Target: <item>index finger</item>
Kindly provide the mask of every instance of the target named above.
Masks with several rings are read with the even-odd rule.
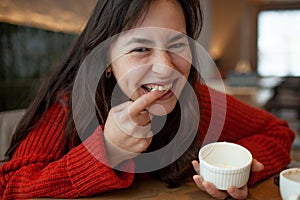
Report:
[[[145,110],[146,108],[150,106],[157,100],[165,94],[165,92],[163,91],[157,91],[157,90],[145,94],[140,97],[129,106],[129,113],[131,113],[133,115],[137,115],[141,112]]]

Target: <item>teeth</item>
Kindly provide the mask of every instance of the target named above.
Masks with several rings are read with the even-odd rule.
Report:
[[[170,84],[162,86],[163,85],[159,85],[151,84],[145,85],[143,86],[148,92],[157,90],[160,91],[167,91],[171,89],[172,87],[172,83],[170,83]]]

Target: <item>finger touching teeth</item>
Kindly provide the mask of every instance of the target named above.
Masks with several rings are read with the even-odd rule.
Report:
[[[171,89],[172,87],[172,82],[171,84],[165,85],[148,84],[142,86],[147,92],[156,91],[167,91]]]

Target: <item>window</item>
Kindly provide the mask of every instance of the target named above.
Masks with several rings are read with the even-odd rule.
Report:
[[[32,97],[36,94],[37,88],[41,81],[50,71],[51,67],[55,67],[57,63],[61,60],[77,36],[78,35],[59,32],[50,31],[42,29],[16,25],[0,22],[0,111],[26,108]]]
[[[300,76],[300,10],[293,9],[295,10],[269,10],[261,11],[258,15],[258,37],[257,46],[258,50],[257,55],[258,56],[257,63],[257,68],[259,75],[264,76],[277,76],[281,77],[288,76]]]

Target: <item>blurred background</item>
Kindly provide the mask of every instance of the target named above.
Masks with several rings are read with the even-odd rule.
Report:
[[[300,0],[200,0],[203,6],[205,20],[203,32],[198,40],[210,55],[216,64],[225,84],[226,92],[251,105],[271,112],[279,117],[288,121],[291,127],[297,134],[297,138],[294,143],[292,155],[300,161],[300,141],[299,137],[300,123],[300,34]],[[84,26],[97,0],[0,0],[0,111],[4,112],[21,109],[25,109],[32,96],[34,96],[38,85],[65,55]],[[218,83],[211,83],[218,89]]]

